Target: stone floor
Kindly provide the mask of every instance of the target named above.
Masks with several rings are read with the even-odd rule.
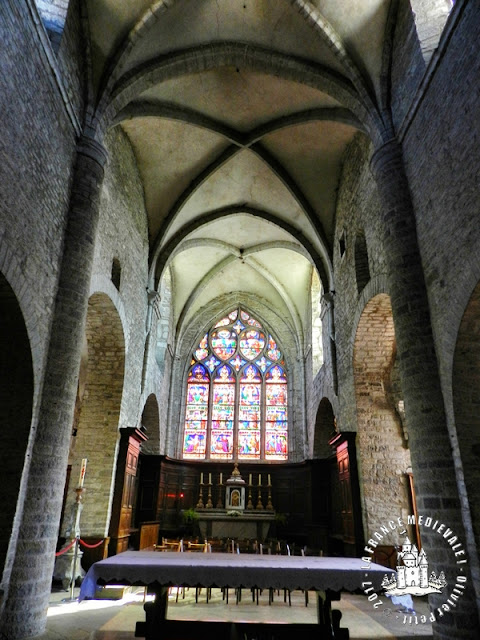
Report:
[[[79,602],[69,599],[70,593],[53,590],[48,614],[46,632],[36,640],[134,640],[135,623],[144,619],[143,603],[144,599],[143,589],[137,589],[125,594],[121,600],[104,599]],[[276,595],[273,605],[269,606],[267,593],[262,594],[259,605],[252,603],[248,593],[244,593],[240,604],[236,604],[231,589],[229,605],[225,605],[220,590],[213,590],[212,599],[206,604],[204,590],[200,595],[199,602],[195,604],[195,589],[186,590],[185,598],[179,597],[177,603],[174,591],[170,596],[168,617],[183,620],[263,622],[273,621],[289,624],[316,622],[315,593],[310,593],[309,604],[306,608],[303,593],[297,592],[292,593],[292,607],[284,602],[283,595]],[[394,605],[386,606],[380,611],[376,611],[363,593],[359,595],[344,593],[340,602],[332,604],[343,611],[342,626],[350,628],[350,640],[378,640],[407,639],[420,636],[427,640],[432,637],[431,625],[423,623],[415,623],[415,617],[405,616]],[[417,616],[428,613],[428,606],[424,599],[415,599]],[[74,589],[74,597],[78,595],[78,589]]]

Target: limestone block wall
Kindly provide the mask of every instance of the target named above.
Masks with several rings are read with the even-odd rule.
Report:
[[[143,355],[146,332],[148,266],[148,231],[143,192],[133,152],[128,140],[119,126],[108,133],[105,143],[109,153],[109,162],[102,191],[99,227],[95,253],[91,291],[95,291],[95,280],[104,278],[111,281],[112,265],[114,259],[118,260],[121,269],[120,282],[118,293],[124,313],[123,328],[126,349],[125,360],[125,378],[119,427],[137,426],[142,408],[139,404],[143,361]]]
[[[53,63],[57,62],[59,75],[67,97],[72,110],[72,116],[81,124],[85,106],[85,57],[86,53],[85,46],[84,26],[81,17],[81,0],[68,0],[68,11],[58,47],[56,47],[56,37],[53,38],[52,47],[57,53]],[[57,0],[57,4],[60,14],[65,10],[66,0]]]
[[[63,530],[68,531],[70,513],[75,497],[74,489],[76,485],[82,458],[88,458],[82,519],[82,534],[103,537],[108,531],[119,434],[118,428],[140,425],[142,409],[142,379],[143,357],[146,333],[148,262],[147,224],[142,190],[131,145],[119,127],[108,133],[105,143],[109,156],[100,202],[100,217],[95,248],[86,333],[85,392],[77,401],[78,418],[75,428],[70,457],[72,483],[67,498]]]
[[[53,82],[38,29],[33,25],[27,4],[7,1],[0,5],[0,65],[3,71],[0,77],[0,108],[3,130],[0,140],[0,271],[17,303],[26,331],[22,354],[16,361],[19,368],[15,376],[17,380],[22,377],[32,385],[27,417],[17,412],[18,432],[13,414],[5,421],[5,431],[1,449],[5,457],[13,450],[8,440],[15,434],[18,453],[2,461],[4,492],[10,497],[5,509],[7,516],[2,540],[1,591],[6,594],[15,556],[21,518],[12,519],[12,507],[21,510],[26,494],[26,484],[33,443],[31,426],[36,424],[61,258],[76,140],[76,134],[59,86]],[[51,433],[51,447],[56,445],[56,433]],[[0,597],[0,616],[4,601]]]
[[[456,29],[440,59],[435,73],[403,141],[405,162],[417,218],[417,231],[431,307],[433,327],[443,382],[448,380],[456,337],[461,317],[480,275],[480,227],[478,220],[480,209],[478,197],[479,174],[478,159],[478,141],[480,133],[480,107],[477,90],[471,90],[480,75],[480,62],[477,45],[480,34],[480,16],[473,3],[466,2]]]
[[[426,63],[423,56],[410,0],[400,0],[398,4],[398,13],[396,19],[396,26],[393,45],[394,49],[394,54],[392,58],[392,80],[391,85],[393,118],[396,129],[399,129],[407,114],[426,69]]]
[[[35,390],[37,394],[41,379],[52,310],[57,283],[63,236],[69,199],[69,184],[75,149],[75,135],[61,96],[45,66],[37,31],[32,25],[25,3],[3,2],[0,8],[0,61],[3,71],[0,78],[0,107],[3,131],[0,140],[0,270],[4,274],[18,299],[25,317],[30,318],[29,329],[35,378]],[[17,36],[23,32],[24,38]]]
[[[338,427],[342,431],[356,431],[357,421],[353,374],[353,346],[355,338],[356,323],[365,305],[369,298],[384,289],[383,284],[386,271],[384,250],[379,240],[378,221],[378,201],[375,185],[368,164],[371,150],[368,141],[363,135],[358,134],[350,146],[345,157],[337,204],[337,218],[333,254],[335,277],[335,294],[334,299],[339,405]],[[359,294],[356,282],[355,261],[355,238],[357,230],[362,230],[366,241],[371,279],[363,291]]]
[[[479,531],[480,519],[476,506],[480,499],[478,484],[470,483],[466,486],[463,480],[464,473],[470,473],[473,442],[463,427],[464,417],[452,400],[452,384],[459,394],[469,397],[469,390],[459,391],[464,384],[474,387],[475,373],[471,366],[468,377],[458,375],[466,368],[457,350],[455,369],[453,365],[462,319],[480,278],[480,208],[478,196],[480,177],[478,143],[480,135],[480,108],[477,88],[480,68],[477,43],[480,36],[480,17],[476,3],[457,2],[450,18],[455,20],[446,48],[441,48],[426,91],[412,118],[403,140],[405,162],[416,214],[418,239],[427,284],[434,338],[458,482],[472,575],[476,581],[477,601],[480,610],[480,566],[473,531]],[[477,310],[470,308],[468,312],[470,325],[480,322]]]

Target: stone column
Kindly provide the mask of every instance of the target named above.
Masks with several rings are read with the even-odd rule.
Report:
[[[451,445],[447,427],[430,316],[427,292],[418,244],[414,211],[400,145],[393,139],[375,151],[371,161],[371,168],[377,184],[381,206],[381,225],[388,268],[388,282],[390,290],[400,375],[405,402],[405,410],[414,479],[419,513],[433,518],[453,530],[465,547],[466,543]],[[462,566],[462,573],[454,555],[443,536],[425,527],[420,528],[422,543],[426,548],[430,569],[438,574],[443,570],[449,583],[441,595],[430,596],[430,603],[438,607],[445,603],[454,588],[456,576],[465,574],[468,579],[466,592],[458,601],[452,612],[436,617],[441,621],[434,624],[436,638],[474,638],[478,623],[474,594],[468,564]]]
[[[82,341],[85,327],[95,240],[98,223],[100,195],[107,155],[105,149],[93,139],[83,137],[78,141],[76,163],[71,187],[70,206],[64,240],[64,249],[53,316],[38,422],[34,428],[30,464],[20,497],[23,501],[12,568],[0,626],[0,638],[12,640],[42,633],[46,623],[46,609],[49,601],[63,494],[80,364]]]

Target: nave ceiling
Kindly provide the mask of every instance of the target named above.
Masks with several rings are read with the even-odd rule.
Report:
[[[390,0],[318,0],[309,3],[298,0],[86,0],[86,14],[90,44],[90,91],[103,127],[120,126],[131,141],[142,181],[148,218],[152,284],[157,284],[165,268],[170,267],[174,285],[173,308],[179,334],[203,307],[222,296],[244,291],[261,299],[302,336],[308,316],[312,270],[317,268],[324,290],[333,290],[332,264],[336,201],[345,150],[358,131],[369,132],[380,109],[382,68]]]

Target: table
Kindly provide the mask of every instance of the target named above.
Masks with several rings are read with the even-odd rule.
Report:
[[[167,619],[168,589],[171,585],[197,587],[216,587],[303,590],[316,590],[318,597],[318,625],[302,625],[302,639],[307,637],[342,639],[349,638],[348,630],[340,628],[341,611],[331,609],[331,601],[340,599],[341,590],[352,591],[362,588],[362,581],[369,580],[378,591],[383,577],[389,569],[372,563],[366,570],[362,559],[352,558],[216,553],[162,553],[150,551],[127,551],[93,564],[83,581],[80,593],[80,600],[94,597],[98,584],[147,585],[155,594],[155,601],[145,604],[146,621],[137,623],[135,636],[152,640],[159,638],[188,638],[188,622]],[[231,623],[215,623],[213,638],[249,637],[246,623],[240,630],[232,628]],[[291,637],[292,629],[287,625],[264,624],[262,628],[271,630],[271,636],[276,638]],[[190,624],[191,638],[199,637],[198,622]],[[208,635],[204,628],[202,635]]]

